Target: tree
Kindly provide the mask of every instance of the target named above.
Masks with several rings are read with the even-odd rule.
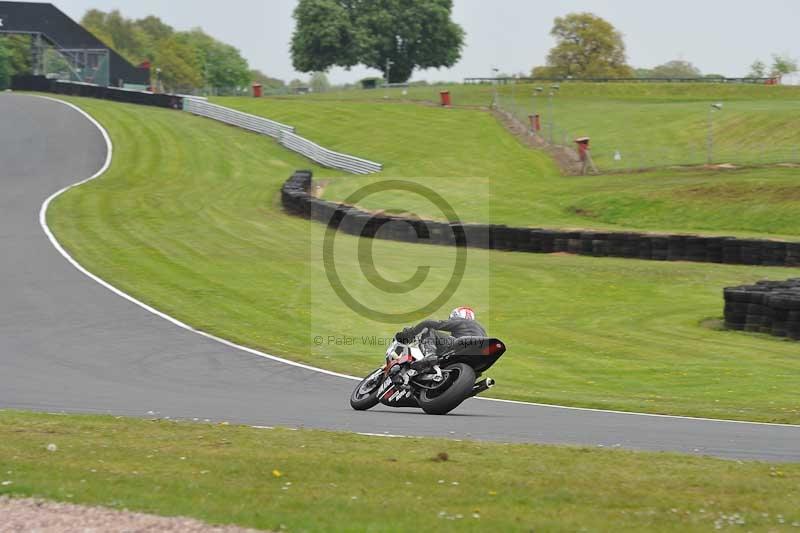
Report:
[[[283,80],[271,77],[259,70],[255,69],[249,71],[251,83],[257,83],[268,89],[279,90],[286,88],[286,84]]]
[[[206,85],[217,88],[227,88],[242,87],[250,84],[250,73],[248,64],[235,47],[222,43],[205,33],[201,29],[197,28],[189,32],[177,34],[177,39],[194,49],[200,65],[203,78]]]
[[[86,12],[81,24],[135,65],[148,60],[154,69],[161,68],[161,80],[166,86],[188,91],[205,85],[220,88],[238,88],[248,85],[251,79],[249,65],[236,48],[221,42],[208,35],[198,28],[187,32],[177,32],[170,26],[157,17],[151,16],[136,20],[126,18],[118,11],[105,12],[93,9]]]
[[[752,63],[750,67],[750,71],[748,77],[758,78],[762,78],[766,77],[767,69],[767,65],[762,61],[757,59]]]
[[[310,78],[309,85],[313,92],[325,92],[329,90],[331,85],[325,72],[314,72]]]
[[[691,63],[684,60],[673,60],[655,67],[651,71],[651,77],[656,78],[701,78],[702,74],[700,70]]]
[[[460,59],[465,35],[463,29],[451,20],[452,0],[300,0],[294,12],[296,27],[292,38],[291,49],[294,68],[302,72],[324,71],[333,66],[350,67],[360,64],[379,70],[393,83],[407,82],[415,69],[450,67]]]
[[[10,81],[12,73],[11,58],[11,54],[8,50],[5,43],[5,39],[0,39],[0,90],[6,90],[10,85]]]
[[[551,34],[556,40],[556,46],[550,50],[547,59],[547,66],[551,68],[555,78],[598,78],[631,77],[634,71],[627,65],[625,47],[622,34],[607,21],[591,13],[573,13],[555,19]]]
[[[0,35],[0,89],[8,88],[12,76],[19,74],[28,74],[32,73],[32,64],[30,51],[31,47],[31,37],[28,35]]]
[[[82,18],[81,25],[132,63],[136,64],[153,54],[155,46],[153,41],[143,29],[137,26],[136,21],[124,17],[117,9],[107,13],[96,9],[91,9]]]
[[[541,79],[553,79],[562,77],[559,72],[557,68],[549,66],[538,66],[533,68],[531,73],[531,77]]]
[[[200,63],[197,52],[190,46],[180,41],[177,36],[173,36],[163,43],[155,60],[160,70],[159,80],[166,91],[176,92],[189,91],[201,86],[203,82]]]
[[[798,63],[796,59],[791,57],[786,54],[772,54],[773,62],[770,71],[771,77],[778,78],[782,78],[782,76],[798,71]]]

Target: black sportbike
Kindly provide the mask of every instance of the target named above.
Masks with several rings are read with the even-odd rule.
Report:
[[[367,410],[380,403],[392,407],[419,407],[429,414],[441,415],[449,413],[464,401],[492,387],[495,381],[491,378],[475,381],[505,353],[506,345],[496,338],[464,337],[457,339],[436,358],[425,358],[419,343],[428,330],[424,330],[408,344],[404,344],[395,339],[386,351],[386,364],[371,373],[360,382],[351,395],[350,404],[354,410]],[[426,361],[432,362],[426,366]]]

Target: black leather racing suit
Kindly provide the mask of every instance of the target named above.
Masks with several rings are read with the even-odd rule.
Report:
[[[427,328],[428,332],[421,341],[422,349],[426,355],[440,355],[457,343],[457,339],[465,337],[487,337],[485,329],[478,321],[456,318],[442,321],[432,320],[426,320],[411,328],[406,328],[401,335],[408,341]],[[442,332],[450,332],[448,336]]]

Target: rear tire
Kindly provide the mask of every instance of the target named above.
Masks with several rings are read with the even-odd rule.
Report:
[[[379,398],[378,391],[383,379],[381,379],[382,369],[378,369],[371,373],[360,382],[351,395],[350,404],[353,409],[361,411],[370,409],[379,403]],[[371,379],[375,381],[372,389],[365,387]],[[376,376],[376,374],[381,374]]]
[[[447,388],[441,392],[438,388],[433,390],[423,389],[418,400],[419,406],[428,414],[443,415],[448,413],[457,407],[465,400],[470,397],[476,380],[476,375],[472,367],[463,363],[457,363],[442,369],[449,373],[447,380],[442,386]]]

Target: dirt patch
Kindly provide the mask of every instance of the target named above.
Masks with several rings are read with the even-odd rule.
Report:
[[[680,197],[692,199],[714,199],[724,201],[750,201],[757,199],[762,201],[779,203],[779,202],[800,200],[800,186],[743,185],[731,184],[721,184],[708,186],[696,186],[673,190],[668,193],[668,197]]]
[[[32,499],[15,499],[0,496],[0,533],[11,533],[35,531],[39,533],[60,533],[69,531],[124,532],[154,532],[211,533],[243,533],[257,531],[231,526],[212,526],[194,519],[179,517],[163,517],[126,511],[121,511],[100,507],[83,506]]]
[[[599,218],[599,215],[593,211],[586,209],[573,206],[567,208],[568,212],[574,215],[585,218],[590,218],[594,219]]]
[[[491,112],[508,131],[524,144],[531,147],[544,151],[550,155],[558,165],[562,173],[566,175],[580,175],[581,165],[577,157],[575,150],[563,146],[550,144],[540,135],[533,136],[529,134],[529,130],[527,126],[511,115],[495,109]]]

